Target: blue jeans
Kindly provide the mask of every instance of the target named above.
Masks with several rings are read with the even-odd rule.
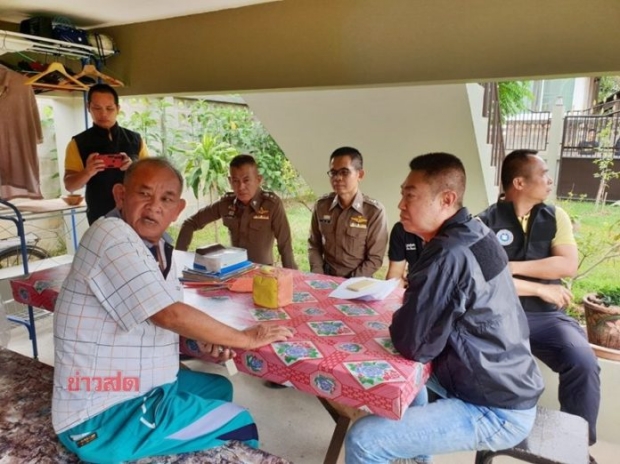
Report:
[[[455,398],[448,398],[446,392],[432,377],[426,385],[442,398],[433,403],[428,403],[426,389],[422,390],[408,409],[402,419],[397,421],[372,415],[364,417],[355,422],[347,434],[345,442],[345,464],[384,464],[396,459],[406,459],[415,458],[418,463],[431,462],[431,455],[470,450],[495,450],[509,448],[517,444],[527,437],[534,423],[537,407],[525,410],[512,410],[474,405]]]

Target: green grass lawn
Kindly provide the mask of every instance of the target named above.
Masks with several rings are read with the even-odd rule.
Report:
[[[579,304],[586,293],[594,292],[605,286],[620,286],[620,281],[618,277],[620,269],[620,248],[613,252],[616,257],[596,264],[612,246],[620,247],[620,207],[608,205],[602,208],[595,208],[594,203],[582,201],[562,201],[557,203],[567,211],[575,223],[575,234],[580,254],[580,265],[578,274],[582,273],[595,263],[593,270],[575,281],[572,286],[574,297],[574,303]]]

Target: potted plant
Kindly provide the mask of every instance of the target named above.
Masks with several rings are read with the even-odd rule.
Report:
[[[584,306],[587,332],[590,343],[615,350],[620,350],[620,286],[616,287],[606,287],[601,289],[596,293],[586,294],[583,300]]]

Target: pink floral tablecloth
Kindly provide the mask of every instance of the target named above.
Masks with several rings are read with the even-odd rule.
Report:
[[[187,303],[195,306],[221,321],[238,328],[242,328],[264,321],[285,325],[294,331],[294,337],[286,342],[274,343],[261,349],[238,352],[235,363],[240,371],[292,387],[323,398],[389,418],[400,418],[430,374],[430,366],[406,360],[395,352],[388,333],[393,311],[400,306],[403,290],[397,289],[384,301],[370,302],[333,299],[327,295],[343,280],[334,277],[294,271],[294,303],[275,310],[256,307],[253,303],[251,294],[231,292],[227,290],[207,291],[200,289],[185,289],[185,299]],[[66,264],[11,280],[12,291],[16,301],[52,311],[62,282],[69,272],[70,265]],[[181,351],[192,356],[201,357],[193,341],[181,339]]]
[[[292,304],[275,310],[256,307],[253,303],[251,294],[230,292],[226,290],[210,291],[191,289],[185,290],[185,301],[223,322],[238,328],[244,328],[259,322],[270,321],[293,329],[294,337],[288,341],[275,343],[257,350],[239,351],[234,362],[240,371],[301,390],[314,395],[389,418],[399,419],[428,378],[431,366],[406,360],[395,351],[388,332],[393,311],[400,307],[403,290],[398,288],[384,301],[367,302],[335,299],[328,296],[342,280],[334,277],[294,271],[294,296]],[[192,356],[200,357],[192,340],[182,340],[181,351]]]
[[[70,271],[71,264],[70,263],[34,272],[28,275],[15,278],[10,281],[13,297],[15,301],[35,307],[53,311],[60,287]]]

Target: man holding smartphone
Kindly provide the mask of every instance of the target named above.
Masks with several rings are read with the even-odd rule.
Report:
[[[124,174],[133,161],[147,157],[148,153],[143,140],[139,134],[119,126],[116,121],[120,110],[118,94],[112,87],[106,84],[97,84],[88,89],[88,109],[93,121],[93,126],[85,131],[73,137],[66,149],[64,184],[66,189],[71,192],[86,187],[85,196],[87,207],[87,218],[90,224],[116,207],[111,190],[115,184],[123,182]]]

